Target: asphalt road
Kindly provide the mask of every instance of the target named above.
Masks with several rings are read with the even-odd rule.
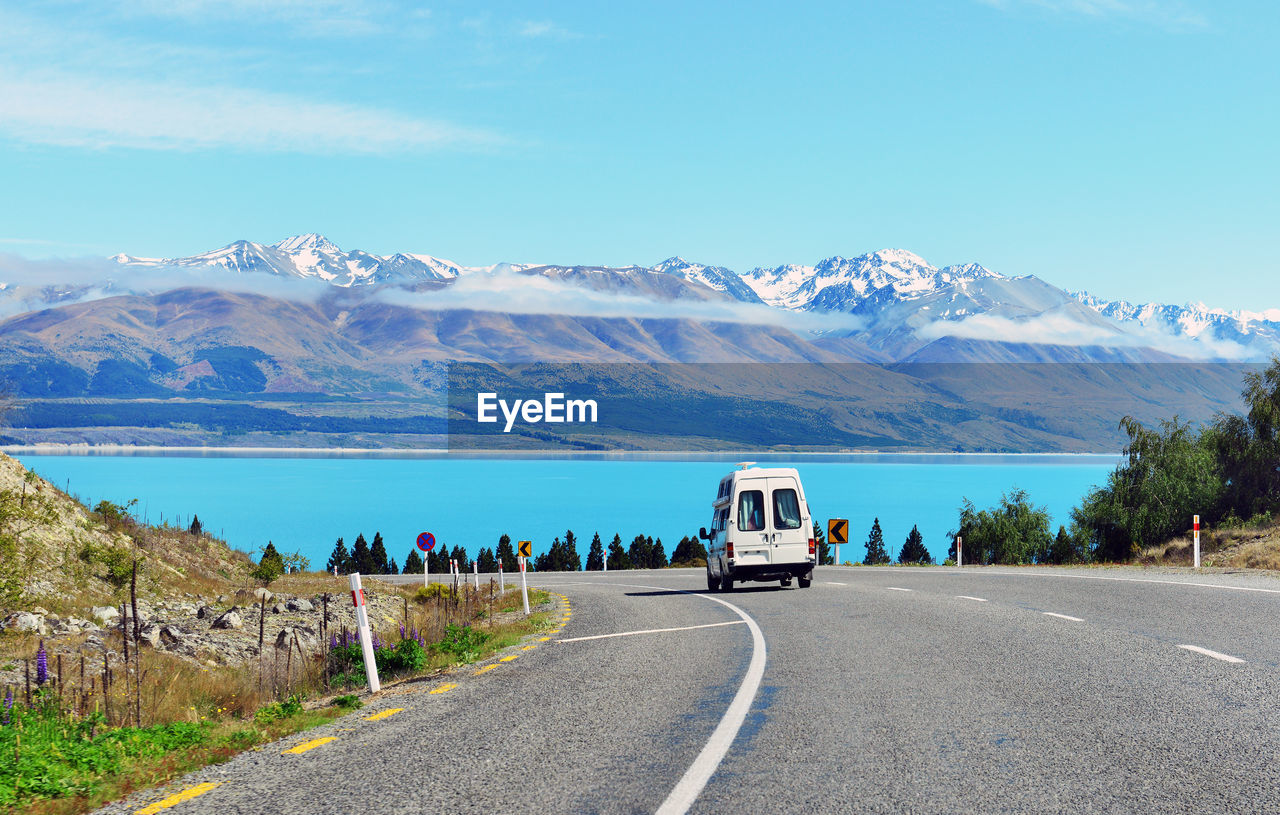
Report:
[[[164,811],[177,813],[664,812],[1280,812],[1280,642],[1280,580],[1259,576],[1122,569],[824,568],[808,590],[751,584],[730,594],[706,594],[702,571],[532,575],[532,582],[564,595],[573,610],[562,630],[477,676],[478,665],[436,681],[391,690],[351,716],[102,810],[127,813],[206,781],[219,786]],[[321,737],[335,738],[301,754],[281,754],[284,749]],[[396,707],[404,710],[372,722],[364,717]],[[678,628],[619,637],[610,634]]]

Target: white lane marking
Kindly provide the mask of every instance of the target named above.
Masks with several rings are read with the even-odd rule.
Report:
[[[948,574],[957,574],[991,576],[1005,576],[1047,578],[1064,578],[1123,582],[1164,584],[1168,585],[1213,588],[1236,591],[1262,593],[1280,594],[1280,589],[1274,589],[1205,583],[1201,582],[1168,580],[1143,578],[1133,578],[1078,574],[984,571],[949,571]]]
[[[567,643],[610,638],[631,636],[645,634],[671,632],[744,624],[744,619],[718,623],[680,627],[640,630],[608,634],[588,636],[556,640],[560,643]]]
[[[1082,618],[1051,612],[1042,612],[1044,615],[1076,622],[1083,622]]]
[[[910,592],[915,591],[907,588],[893,587],[886,587],[888,590],[904,592]]]
[[[1177,646],[1182,649],[1204,655],[1222,661],[1230,663],[1240,664],[1246,662],[1243,659],[1214,651],[1194,645],[1185,644],[1181,644]]]
[[[752,636],[752,656],[740,686],[724,715],[704,746],[660,807],[656,811],[655,815],[683,815],[694,803],[727,753],[742,725],[761,684],[767,655],[765,639],[756,621],[739,607],[721,598],[700,592],[664,587],[619,583],[608,581],[571,581],[557,584],[545,583],[541,585],[609,585],[688,594],[721,604],[735,613],[747,624]]]
[[[988,600],[984,598],[974,596],[960,595],[955,596],[959,599],[965,599],[978,602],[988,602]]]
[[[832,581],[828,581],[826,582],[830,585],[845,586],[849,585],[848,584],[841,582]]]

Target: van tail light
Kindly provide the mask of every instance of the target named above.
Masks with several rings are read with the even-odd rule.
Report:
[[[810,538],[808,542],[808,554],[811,556],[816,556],[816,542],[814,538]]]
[[[734,544],[730,541],[727,545],[727,560],[734,560]]]

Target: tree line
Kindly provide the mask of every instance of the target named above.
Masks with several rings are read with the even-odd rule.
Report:
[[[967,499],[961,507],[959,528],[953,532],[949,557],[955,558],[955,536],[961,536],[965,563],[1048,563],[1111,562],[1129,560],[1145,547],[1157,545],[1190,531],[1193,515],[1201,516],[1202,528],[1254,525],[1269,521],[1280,509],[1280,358],[1274,358],[1266,369],[1246,374],[1241,395],[1246,411],[1242,414],[1220,414],[1198,429],[1174,416],[1149,428],[1129,415],[1119,422],[1128,439],[1120,462],[1103,485],[1093,488],[1071,512],[1069,529],[1063,524],[1051,535],[1048,511],[1032,504],[1025,491],[1015,489],[1003,496],[998,506],[978,511]]]

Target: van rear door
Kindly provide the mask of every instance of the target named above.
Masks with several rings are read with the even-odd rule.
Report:
[[[807,511],[796,478],[789,476],[767,478],[770,524],[769,542],[771,563],[782,564],[803,563],[808,557],[808,542],[811,532],[808,526]]]
[[[734,563],[738,566],[748,566],[767,565],[772,563],[772,540],[773,532],[770,525],[769,494],[769,484],[766,478],[738,479],[735,500],[734,526],[732,533],[735,551]]]

